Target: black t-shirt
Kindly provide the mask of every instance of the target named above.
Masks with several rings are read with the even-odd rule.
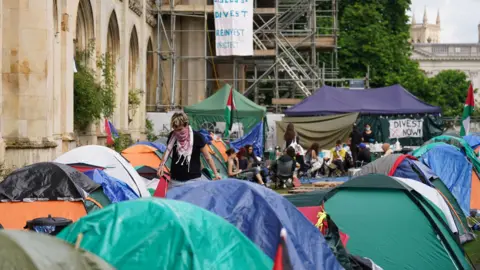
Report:
[[[370,134],[368,134],[365,132],[364,131],[362,138],[363,136],[363,141],[366,143],[372,143],[374,139],[374,135],[372,131]]]
[[[193,135],[194,137],[193,142],[193,146],[191,158],[189,166],[185,161],[182,166],[183,156],[177,164],[179,156],[176,150],[177,146],[177,142],[174,146],[173,149],[171,166],[170,171],[172,180],[182,181],[186,181],[197,178],[201,177],[201,162],[200,160],[201,150],[206,144],[205,140],[201,134],[193,130]],[[167,146],[172,135],[172,131],[168,137]]]
[[[362,141],[362,135],[357,131],[353,131],[350,136],[351,136],[351,144],[355,146],[358,146]]]

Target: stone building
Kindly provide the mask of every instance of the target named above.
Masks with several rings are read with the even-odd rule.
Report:
[[[103,122],[95,124],[84,133],[79,134],[74,131],[74,59],[76,50],[82,50],[94,42],[94,55],[110,54],[113,58],[117,80],[116,93],[116,106],[112,120],[117,129],[131,134],[134,139],[144,136],[146,92],[151,91],[151,87],[155,88],[155,56],[152,52],[155,47],[154,27],[156,26],[151,0],[0,0],[1,31],[0,40],[3,49],[1,54],[2,82],[0,86],[1,109],[0,120],[0,163],[6,167],[19,166],[35,162],[48,161],[80,144],[103,144],[105,140]],[[129,111],[128,94],[131,89],[139,89],[141,104],[135,112]],[[96,67],[93,61],[92,68]]]
[[[438,10],[436,21],[434,25],[428,22],[427,10],[425,9],[423,19],[421,23],[416,22],[415,14],[412,15],[412,19],[410,31],[411,43],[440,43],[441,26],[440,21],[440,14]]]
[[[428,76],[432,77],[444,70],[459,70],[465,72],[475,88],[480,88],[480,79],[479,75],[480,69],[480,43],[474,43],[470,44],[413,44],[413,53],[411,58],[419,62],[420,68],[426,72]],[[476,92],[476,100],[480,100],[480,93]]]

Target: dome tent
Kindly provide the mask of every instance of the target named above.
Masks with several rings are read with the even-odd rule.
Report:
[[[456,242],[453,235],[441,214],[432,202],[399,179],[379,174],[371,174],[357,177],[331,190],[321,200],[326,210],[341,230],[349,235],[350,239],[347,247],[351,253],[370,258],[381,267],[388,269],[474,269],[467,258],[460,244]]]
[[[145,183],[147,180],[140,176],[125,158],[113,150],[104,146],[92,145],[87,145],[72,149],[72,150],[63,154],[56,159],[55,162],[62,163],[83,171],[97,169],[103,170],[111,176],[126,183],[141,197],[150,197],[150,194],[147,189]]]
[[[101,186],[97,184],[85,175],[66,165],[52,162],[44,162],[27,166],[16,170],[6,177],[4,181],[0,182],[0,213],[9,213],[5,215],[0,214],[0,222],[6,229],[20,229],[24,227],[27,221],[33,219],[50,215],[58,217],[62,217],[70,219],[74,221],[83,216],[88,212],[110,204],[110,200],[105,195]]]
[[[92,269],[103,270],[114,270],[114,268],[97,256],[82,250],[76,249],[71,245],[52,236],[33,232],[14,230],[0,230],[0,269],[42,270],[61,270],[65,269],[76,270]]]
[[[474,237],[468,225],[466,215],[460,203],[464,204],[464,200],[458,200],[444,182],[443,175],[438,175],[431,169],[411,155],[393,154],[381,158],[362,167],[360,171],[354,175],[359,176],[373,174],[382,174],[390,176],[406,178],[420,182],[428,186],[436,188],[447,203],[454,219],[458,232],[459,242],[464,243],[473,240]],[[454,228],[452,231],[456,232]],[[420,149],[416,151],[422,151]]]
[[[238,230],[220,217],[198,207],[187,203],[162,199],[148,198],[114,204],[81,219],[63,230],[57,237],[71,243],[77,242],[78,236],[83,235],[79,246],[97,255],[118,269],[170,269],[174,270],[189,269],[193,270],[208,269],[272,269],[273,261],[269,258]]]
[[[287,248],[292,267],[299,270],[306,269],[340,269],[342,268],[323,237],[316,227],[309,221],[290,203],[282,196],[271,190],[256,184],[232,179],[226,180],[194,183],[173,189],[167,193],[167,198],[189,202],[206,209],[224,218],[239,229],[269,256],[272,260],[276,253],[281,228],[287,229]]]

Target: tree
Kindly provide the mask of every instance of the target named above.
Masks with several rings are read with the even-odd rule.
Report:
[[[414,66],[409,58],[411,52],[411,48],[408,42],[409,38],[409,31],[408,18],[406,12],[410,5],[410,0],[405,0],[389,1],[385,0],[381,1],[375,0],[348,0],[340,2],[339,13],[340,20],[339,57],[339,63],[342,77],[355,78],[364,77],[367,71],[367,67],[370,67],[370,85],[374,87],[379,86],[385,86],[389,77],[391,81],[392,74],[398,74],[406,71],[406,65],[410,71],[421,72]]]
[[[456,70],[446,70],[439,73],[434,77],[429,79],[428,85],[429,87],[429,93],[424,93],[424,97],[425,101],[433,105],[440,106],[443,111],[443,115],[448,116],[456,116],[462,114],[465,101],[470,82],[464,72]]]

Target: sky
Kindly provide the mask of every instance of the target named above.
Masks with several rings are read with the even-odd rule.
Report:
[[[435,23],[438,9],[440,11],[441,27],[441,43],[478,43],[478,25],[480,22],[480,16],[478,15],[480,10],[480,0],[412,0],[411,10],[409,13],[410,17],[414,11],[417,24],[418,23],[422,22],[425,6],[427,9],[427,15],[429,23]]]

